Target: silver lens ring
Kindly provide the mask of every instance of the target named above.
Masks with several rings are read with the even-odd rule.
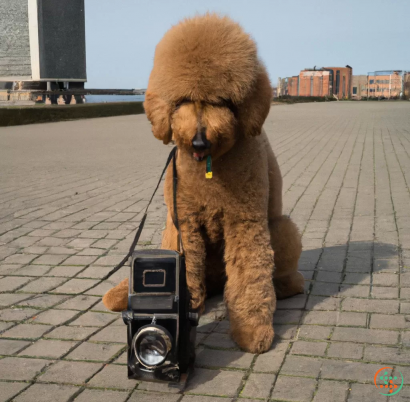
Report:
[[[133,349],[136,357],[140,364],[150,369],[157,367],[163,363],[172,347],[172,337],[166,329],[157,325],[147,325],[149,326],[142,327],[133,338]]]

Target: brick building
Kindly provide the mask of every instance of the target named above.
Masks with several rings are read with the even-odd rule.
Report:
[[[368,72],[368,97],[394,98],[398,98],[402,95],[403,87],[403,72],[400,70],[387,70],[389,71],[384,71]]]
[[[352,73],[353,71],[351,66],[347,65],[344,67],[325,67],[324,69],[328,70],[333,72],[333,84],[332,93],[339,99],[346,99],[350,98],[352,85]]]
[[[352,69],[349,65],[345,67],[326,67],[319,69],[306,69],[301,71],[298,76],[289,77],[280,81],[286,80],[286,94],[292,96],[298,96],[331,97],[334,95],[341,99],[345,99],[350,98],[351,93],[352,73]],[[284,82],[281,87],[285,88]],[[280,94],[285,95],[284,91]]]

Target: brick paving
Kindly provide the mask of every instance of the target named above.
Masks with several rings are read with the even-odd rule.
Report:
[[[333,102],[324,104],[284,105],[273,107],[265,127],[284,175],[284,207],[298,225],[303,235],[303,253],[299,267],[306,278],[306,294],[279,302],[275,318],[275,342],[270,352],[257,356],[240,351],[228,336],[229,326],[221,298],[210,299],[198,330],[197,371],[182,395],[164,385],[131,381],[126,378],[125,340],[126,328],[119,315],[106,311],[100,297],[128,274],[126,267],[105,282],[101,279],[126,252],[169,150],[152,137],[145,116],[130,116],[4,128],[0,131],[0,401],[173,401],[177,402],[270,401],[406,401],[410,395],[410,102]],[[155,248],[160,244],[165,212],[161,191],[155,200],[139,247]],[[383,397],[372,383],[375,372],[386,365],[403,374],[405,387],[395,397]]]

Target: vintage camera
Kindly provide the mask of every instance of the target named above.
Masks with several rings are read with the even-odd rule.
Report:
[[[196,327],[198,323],[198,314],[190,310],[190,297],[186,283],[185,261],[182,255],[176,251],[166,250],[137,250],[132,253],[129,287],[128,309],[122,313],[124,322],[127,326],[128,356],[128,378],[152,381],[165,381],[177,383],[186,379],[193,366],[195,355],[195,343]]]

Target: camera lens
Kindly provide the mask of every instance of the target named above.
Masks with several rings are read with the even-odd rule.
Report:
[[[134,351],[138,360],[146,367],[150,367],[157,366],[164,362],[172,346],[171,337],[165,328],[158,326],[143,327],[136,335],[134,342]]]

